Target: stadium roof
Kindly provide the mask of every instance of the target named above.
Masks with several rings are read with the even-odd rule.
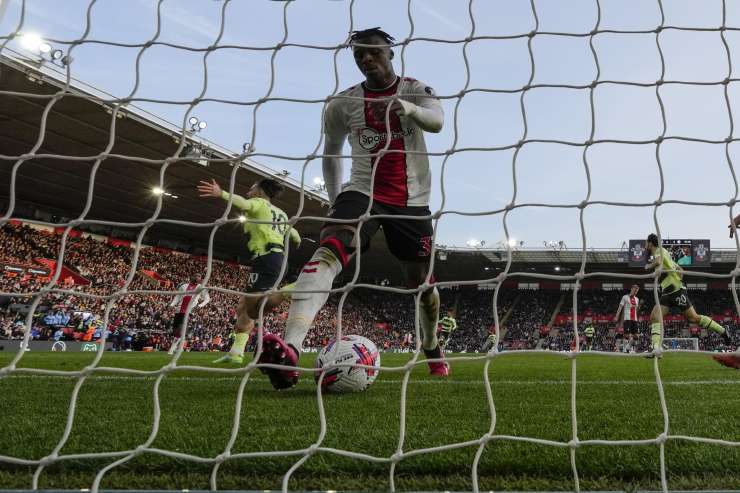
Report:
[[[26,160],[17,168],[15,217],[58,222],[79,217],[84,209],[95,157],[105,151],[110,139],[112,96],[73,80],[67,93],[54,104],[48,114],[40,147],[33,153],[45,156]],[[122,109],[117,120],[113,147],[96,172],[91,205],[85,219],[133,223],[142,223],[154,215],[157,200],[151,190],[158,185],[163,160],[176,156],[183,129],[129,105]],[[43,113],[50,96],[64,87],[63,74],[30,60],[1,55],[0,139],[4,164],[0,169],[0,199],[7,204],[10,191],[11,170],[17,157],[29,153],[39,139]],[[195,187],[199,180],[215,178],[222,186],[228,186],[236,154],[186,132],[186,142],[202,149],[202,154],[218,161],[185,160],[171,163],[164,173],[164,190],[173,195],[163,196],[163,206],[158,218],[208,224],[219,218],[224,210],[224,201],[198,199]],[[243,160],[237,170],[235,193],[244,194],[254,181],[265,176],[276,178],[287,186],[286,192],[276,203],[290,214],[297,212],[301,184],[251,160]],[[157,223],[147,238],[151,242],[165,239],[186,247],[207,247],[210,228]],[[215,249],[225,255],[244,255],[244,239],[239,227],[225,224],[215,236]],[[323,217],[326,213],[326,199],[312,191],[306,191],[303,215]],[[300,230],[305,236],[317,238],[320,222],[300,222]],[[140,228],[113,227],[116,234],[129,237]]]

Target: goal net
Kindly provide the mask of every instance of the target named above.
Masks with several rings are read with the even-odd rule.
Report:
[[[663,338],[663,348],[667,350],[684,351],[699,351],[699,342],[698,338]]]
[[[468,470],[455,473],[461,489],[481,490],[481,462],[502,442],[523,448],[511,467],[533,472],[531,446],[555,450],[568,456],[563,471],[571,489],[580,492],[586,450],[627,448],[651,451],[657,489],[670,490],[669,449],[676,444],[709,446],[736,453],[740,440],[674,432],[659,357],[646,362],[651,379],[637,384],[655,386],[657,429],[640,438],[583,437],[580,369],[592,355],[581,351],[583,331],[578,322],[582,288],[593,278],[652,281],[651,301],[658,303],[661,268],[649,273],[594,272],[587,264],[594,259],[588,214],[603,206],[617,211],[650,210],[651,222],[645,226],[661,236],[661,209],[673,206],[711,206],[731,220],[737,200],[738,181],[733,163],[734,125],[732,91],[737,81],[733,66],[740,15],[725,1],[695,3],[690,12],[713,11],[705,24],[684,26],[691,16],[669,20],[665,1],[651,1],[650,19],[626,26],[612,20],[629,11],[617,1],[507,2],[462,1],[455,3],[456,18],[440,13],[442,3],[417,0],[382,2],[386,15],[375,0],[336,2],[272,1],[264,19],[255,3],[232,0],[199,3],[191,11],[175,0],[146,1],[151,32],[133,28],[128,38],[116,22],[132,13],[98,0],[86,1],[75,24],[61,37],[34,38],[38,26],[54,27],[60,4],[19,0],[0,3],[3,66],[0,72],[0,96],[10,108],[16,99],[35,103],[38,120],[16,122],[34,136],[26,150],[1,155],[7,193],[0,225],[19,220],[45,228],[61,228],[47,280],[26,285],[3,284],[0,295],[29,304],[18,350],[1,362],[0,379],[11,390],[30,385],[31,377],[72,379],[63,415],[54,417],[62,426],[51,447],[25,454],[0,439],[0,479],[20,468],[31,469],[26,486],[34,491],[48,484],[45,476],[82,460],[97,466],[86,487],[96,493],[115,472],[150,457],[166,457],[185,478],[190,467],[207,467],[209,489],[219,490],[226,469],[261,459],[267,472],[282,466],[280,488],[286,492],[307,465],[319,463],[317,476],[348,466],[348,476],[365,477],[356,463],[383,468],[383,489],[396,491],[419,471],[441,485],[452,472],[438,473],[431,457],[466,450]],[[337,318],[328,322],[328,335],[336,338],[371,320],[371,314],[348,314],[349,298],[358,288],[413,299],[413,332],[407,339],[413,353],[396,366],[382,366],[377,386],[354,400],[373,399],[349,409],[347,401],[331,400],[313,382],[314,368],[304,365],[296,368],[310,384],[287,396],[264,397],[256,358],[236,369],[184,363],[185,340],[164,363],[134,369],[107,363],[106,346],[121,307],[156,302],[163,306],[180,293],[146,270],[156,259],[146,236],[158,228],[204,230],[202,284],[184,294],[222,297],[225,311],[233,310],[245,287],[225,285],[231,268],[213,255],[220,234],[241,225],[231,198],[219,217],[179,214],[178,165],[195,162],[203,179],[218,164],[230,166],[224,191],[244,189],[241,177],[245,169],[280,178],[299,191],[288,225],[315,229],[326,220],[323,214],[307,214],[309,198],[315,201],[324,190],[319,176],[324,138],[318,123],[328,102],[348,97],[339,93],[358,79],[348,47],[350,31],[392,23],[394,62],[400,77],[454,78],[454,89],[435,92],[444,105],[448,142],[437,141],[425,154],[432,159],[435,204],[429,216],[409,219],[434,221],[425,282],[413,289],[363,281],[360,269],[368,254],[360,250],[334,294]],[[572,303],[571,348],[565,343],[562,351],[521,350],[518,355],[568,359],[564,380],[545,380],[566,395],[566,437],[548,438],[501,431],[497,413],[506,400],[522,394],[492,380],[492,367],[517,355],[500,351],[501,302],[509,280],[572,282],[565,303]],[[477,380],[430,381],[417,375],[427,367],[421,348],[421,295],[435,285],[440,227],[452,216],[479,230],[496,221],[503,241],[502,270],[436,282],[436,287],[496,285],[484,309],[492,315],[495,337],[487,353],[445,355],[452,368],[478,363]],[[146,433],[116,450],[101,449],[94,440],[84,452],[75,451],[82,402],[99,383],[123,384],[134,378],[148,393],[137,404],[150,411]],[[47,367],[26,350],[34,338],[38,309],[53,296],[76,301],[83,321],[87,306],[96,306],[99,325],[83,325],[91,333],[101,330],[94,358],[78,368]],[[166,385],[178,375],[190,382],[235,383],[229,408],[198,408],[202,420],[221,419],[218,443],[196,454],[169,447],[168,441],[188,432],[163,433],[166,412],[168,400],[178,398]],[[409,418],[422,398],[411,389],[420,377],[425,385],[459,389],[476,383],[478,428],[465,429],[469,438],[430,445],[409,432]],[[516,270],[514,225],[518,214],[543,227],[550,227],[538,215],[566,209],[577,219],[578,269],[562,272],[553,254],[540,272]],[[597,155],[623,148],[647,148],[657,185],[641,200],[599,199],[591,195]],[[668,143],[709,146],[720,151],[724,183],[733,185],[702,201],[668,193],[668,183],[684,173],[666,165]],[[85,165],[85,178],[75,185],[85,199],[59,222],[27,216],[26,201],[19,188],[52,187],[38,178],[22,181],[27,168],[44,177],[41,163],[59,170]],[[77,229],[106,227],[108,232],[136,230],[126,266],[89,258],[90,289],[66,286],[66,276],[88,279],[82,272],[66,273],[65,261],[87,248],[75,237]],[[683,96],[674,89],[717,90],[721,114],[727,123],[717,134],[694,134],[671,124],[671,102]],[[95,135],[99,147],[66,154],[57,151],[57,136],[47,130],[53,124],[65,126],[70,102],[93,103],[106,111],[107,131]],[[722,69],[708,80],[670,69],[671,36],[712,36],[711,52]],[[128,163],[116,172],[146,177],[143,183],[157,185],[145,220],[129,221],[121,209],[139,207],[115,200],[126,191],[115,187],[106,165],[111,161]],[[453,160],[468,155],[505,161],[509,194],[493,197],[488,187],[505,175],[479,169],[484,179],[460,172],[472,185],[467,191],[454,190]],[[652,118],[660,131],[637,135],[611,122],[626,103],[608,95],[612,88],[649,91],[650,112],[637,97],[638,114]],[[178,121],[166,155],[153,150],[154,141],[122,141],[119,136],[134,119],[161,130],[167,126],[147,111]],[[619,41],[650,37],[657,56],[633,79],[621,73],[633,55]],[[176,78],[156,63],[170,56],[187,58],[189,67],[201,69],[195,94],[180,90]],[[265,429],[260,402],[296,412],[309,400],[317,422],[309,424],[293,414]],[[440,66],[432,56],[420,63],[413,53],[424,43],[455,51],[456,67]],[[222,110],[227,150],[200,137],[207,128],[202,112],[217,116]],[[360,449],[393,422],[392,450],[368,453]],[[273,449],[260,436],[286,433],[293,426],[302,446]],[[697,338],[666,338],[656,354],[698,350]],[[575,81],[555,76],[562,60],[587,65],[590,76]],[[480,95],[491,96],[474,123],[484,134],[470,134],[461,107],[480,104]],[[11,65],[41,90],[21,93],[6,87]],[[734,270],[722,273],[686,272],[686,277],[703,276],[731,282],[734,312],[740,313]],[[295,122],[313,140],[296,154],[288,152]],[[203,329],[194,303],[188,303],[181,334]],[[386,111],[386,136],[373,158],[406,151],[390,148],[394,135]],[[557,9],[588,9],[588,22],[574,27]],[[457,210],[453,194],[486,197],[482,206]],[[105,85],[126,77],[130,85],[117,87],[115,96],[86,87],[83,81]],[[260,311],[255,349],[261,355],[266,317],[277,325],[277,316]],[[644,358],[644,354],[602,353],[615,364]],[[127,68],[111,76],[105,61],[128,56]],[[492,124],[490,117],[509,104],[517,118]],[[90,211],[101,202],[114,202],[108,218],[91,217]],[[581,178],[557,182],[557,171],[572,164]],[[550,50],[552,57],[536,55],[541,39],[565,43]],[[397,377],[395,393],[380,397],[384,376]],[[143,90],[149,77],[168,81],[163,92]],[[394,400],[394,413],[377,417],[373,407]],[[352,420],[373,415],[369,430],[355,431]],[[587,123],[583,132],[573,129],[574,105]],[[570,41],[582,43],[579,63],[564,46]],[[74,121],[79,133],[92,132],[84,114]],[[498,77],[521,69],[511,58],[524,60],[520,80]],[[295,68],[300,57],[308,57],[312,69],[304,72]],[[282,274],[289,270],[290,243],[286,240]],[[342,24],[327,26],[316,20],[330,14]],[[233,321],[222,313],[210,313],[230,328]],[[620,381],[600,380],[593,384],[616,388]],[[284,171],[275,173],[256,163],[262,160]],[[335,432],[354,441],[336,446]],[[575,152],[550,160],[553,149]],[[522,196],[528,182],[536,183],[536,192]],[[681,121],[705,114],[695,107]],[[423,18],[435,28],[420,33]],[[316,481],[325,489],[343,488],[328,482]],[[170,24],[182,28],[174,36],[166,31]],[[194,201],[194,183],[183,179]],[[557,197],[549,192],[562,186],[566,193]],[[298,26],[317,23],[307,34]],[[503,51],[495,66],[489,55]],[[152,62],[146,57],[161,50],[160,58]],[[367,214],[360,219],[359,228],[368,227]],[[345,168],[353,157],[344,148]],[[635,9],[650,2],[627,2]],[[447,410],[429,409],[429,414],[445,414]],[[341,418],[326,418],[339,408]],[[254,61],[246,72],[242,60]],[[268,294],[278,293],[277,281]]]

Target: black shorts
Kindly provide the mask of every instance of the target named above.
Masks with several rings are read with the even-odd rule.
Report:
[[[248,279],[246,290],[247,293],[253,293],[266,291],[274,287],[278,283],[284,255],[282,252],[271,252],[253,259],[251,263],[251,268]]]
[[[419,219],[405,219],[385,218],[371,219],[362,224],[360,231],[360,245],[363,252],[369,247],[372,238],[382,226],[388,247],[392,254],[400,260],[414,262],[428,262],[432,247],[433,227],[431,218]],[[366,212],[370,198],[361,192],[347,191],[340,194],[337,198],[327,216],[333,219],[353,219],[357,218]],[[373,201],[371,215],[387,215],[430,216],[431,212],[428,207],[414,206],[396,206]],[[337,225],[339,223],[325,222],[324,227]],[[357,223],[350,224],[356,227]]]
[[[686,288],[682,287],[681,289],[667,293],[661,291],[659,301],[661,306],[667,307],[672,311],[678,311],[682,312],[693,306],[688,296]]]
[[[176,313],[172,321],[171,331],[174,336],[179,336],[181,331],[182,325],[185,319],[185,313]]]
[[[639,332],[638,325],[637,321],[633,320],[624,320],[623,325],[624,334],[627,334],[638,335]]]

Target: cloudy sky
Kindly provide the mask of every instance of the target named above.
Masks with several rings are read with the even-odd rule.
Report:
[[[335,91],[335,51],[327,48],[344,42],[350,28],[382,27],[397,38],[424,38],[396,48],[395,71],[423,80],[442,96],[456,96],[463,89],[516,90],[526,85],[531,75],[527,37],[475,40],[466,46],[459,41],[471,36],[514,36],[533,31],[536,23],[528,0],[473,0],[474,32],[466,0],[412,0],[410,4],[401,0],[355,0],[303,0],[289,2],[258,0],[227,1],[220,46],[206,57],[208,77],[204,77],[204,52],[185,49],[211,47],[219,37],[224,0],[99,0],[93,3],[86,40],[138,45],[153,39],[176,46],[153,45],[144,51],[139,64],[139,85],[135,92],[136,59],[142,49],[94,42],[72,47],[72,76],[119,97],[130,96],[158,101],[135,104],[180,126],[190,101],[200,95],[226,101],[200,103],[191,113],[208,122],[204,137],[236,152],[250,141],[259,153],[298,157],[312,153],[320,138],[321,103],[270,101],[258,107],[243,104],[266,96],[307,100],[323,99]],[[513,149],[490,149],[518,143],[525,133],[520,107],[521,92],[499,93],[475,91],[458,98],[443,99],[447,123],[440,134],[426,136],[431,153],[462,149],[448,157],[442,174],[443,156],[430,157],[435,177],[431,208],[452,211],[440,220],[437,242],[462,246],[472,237],[492,246],[505,238],[501,214],[469,216],[458,214],[492,212],[512,202],[516,176],[516,204],[577,204],[586,199],[589,185],[581,146],[550,143],[528,143],[520,149],[513,174]],[[624,141],[653,141],[664,131],[655,88],[602,83],[593,92],[595,138],[623,142],[591,145],[586,154],[591,185],[590,200],[648,204],[659,197],[661,185],[654,143],[631,144]],[[665,199],[725,203],[736,195],[724,145],[672,139],[660,144]],[[721,142],[732,134],[723,85],[666,84],[659,90],[666,112],[666,135]],[[524,98],[528,138],[585,143],[591,132],[590,90],[558,87],[527,89]],[[666,81],[717,82],[732,76],[719,31],[666,30],[660,34]],[[64,50],[85,35],[89,0],[27,0],[20,28],[21,0],[11,0],[0,25],[0,33],[36,32]],[[598,80],[653,84],[661,76],[661,61],[654,33],[603,33],[592,37],[599,63]],[[588,38],[539,34],[531,40],[535,66],[533,84],[588,85],[598,77]],[[533,206],[514,209],[507,218],[510,234],[527,247],[541,247],[544,241],[564,240],[569,247],[582,247],[578,209]],[[644,238],[653,228],[653,208],[589,205],[584,214],[587,247],[618,247],[628,238]],[[658,218],[664,237],[711,238],[713,247],[735,248],[727,236],[728,208],[669,204],[659,207]],[[597,25],[596,0],[535,0],[539,32],[588,33]],[[600,30],[650,31],[661,23],[658,0],[601,0]],[[663,0],[666,26],[717,28],[722,22],[721,0]],[[339,90],[362,80],[347,49],[336,56]],[[257,155],[255,160],[299,179],[304,162]],[[732,66],[740,66],[740,32],[726,31]],[[740,27],[740,1],[727,2],[727,26]],[[739,83],[728,84],[731,113],[740,115]],[[279,43],[286,34],[287,42],[313,46],[282,48],[274,57],[274,78],[269,64],[274,51],[265,48]],[[319,159],[306,166],[307,181],[320,174]],[[732,162],[740,163],[738,144],[729,146]],[[20,50],[16,40],[8,46]]]

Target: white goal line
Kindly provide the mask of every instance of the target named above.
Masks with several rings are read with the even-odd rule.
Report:
[[[740,379],[704,379],[702,380],[663,380],[663,385],[683,386],[700,385],[740,385]],[[520,385],[524,386],[535,385],[571,385],[571,380],[552,379],[538,380],[508,380],[491,380],[491,385]],[[428,379],[413,379],[409,379],[409,384],[438,385],[451,385],[476,386],[485,384],[484,379],[458,380]],[[657,382],[648,380],[582,380],[576,381],[577,385],[637,385],[658,386]],[[241,381],[243,377],[236,376],[230,377],[212,377],[180,376],[168,375],[165,380],[201,382],[227,381],[236,383]],[[89,375],[86,380],[116,380],[155,381],[158,377],[150,376],[116,375]],[[49,375],[8,375],[5,379],[59,379],[77,381],[77,376]],[[402,385],[402,379],[378,379],[373,384]]]

